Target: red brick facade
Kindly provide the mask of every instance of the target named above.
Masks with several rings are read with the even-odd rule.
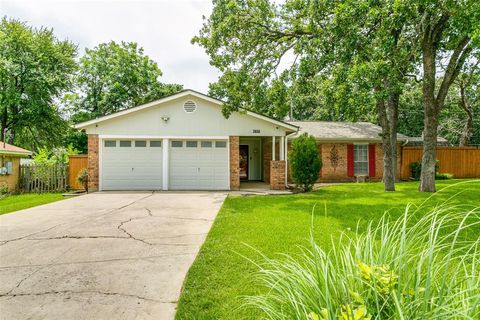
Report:
[[[240,187],[240,178],[239,155],[239,136],[229,136],[230,154],[230,190],[238,190]]]
[[[88,137],[88,176],[89,174],[88,183],[88,187],[89,191],[98,191],[99,187],[99,140],[98,135],[94,134],[89,134]]]
[[[286,164],[284,160],[273,160],[271,161],[270,162],[270,183],[271,189],[276,190],[284,190],[286,186],[285,185],[285,166]]]
[[[270,183],[270,163],[272,159],[272,143],[271,138],[267,138],[263,140],[263,181],[267,183]],[[279,157],[279,141],[277,139],[275,146],[275,150],[276,158],[278,161]]]
[[[349,177],[347,171],[347,143],[318,143],[318,150],[322,163],[322,168],[319,173],[318,182],[355,181],[355,177]],[[367,178],[370,181],[381,181],[383,177],[383,150],[381,142],[380,143],[375,144],[375,176]],[[401,148],[398,144],[397,153],[398,154],[397,161],[397,177],[400,178],[401,152]],[[289,173],[289,182],[293,182]]]

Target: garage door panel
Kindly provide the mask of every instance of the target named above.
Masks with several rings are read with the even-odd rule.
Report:
[[[132,142],[132,147],[119,147],[118,139],[115,147],[106,147],[102,144],[102,167],[101,171],[102,187],[103,190],[156,190],[162,188],[162,172],[163,168],[162,164],[163,154],[161,147],[149,147],[148,142],[146,147],[134,147],[134,142]]]
[[[197,147],[187,148],[187,140],[183,140],[183,147],[170,147],[169,180],[169,188],[173,189],[213,190],[223,190],[228,189],[228,148],[215,148],[215,143],[212,141],[206,143],[203,148],[201,141],[197,141]]]

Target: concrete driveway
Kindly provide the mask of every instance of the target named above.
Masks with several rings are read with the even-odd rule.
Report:
[[[199,250],[225,197],[226,193],[202,192],[157,193],[137,192],[110,192],[90,194],[0,216],[0,319],[170,319],[174,317],[176,305],[184,278]]]

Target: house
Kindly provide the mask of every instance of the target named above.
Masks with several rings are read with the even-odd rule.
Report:
[[[286,172],[287,154],[285,146],[288,136],[297,133],[298,126],[274,119],[249,111],[234,112],[226,119],[221,112],[223,102],[192,90],[185,90],[149,103],[74,125],[78,129],[85,130],[88,135],[88,156],[89,190],[230,190],[239,189],[241,180],[255,180],[269,182],[272,189],[284,189],[286,184]]]
[[[0,190],[10,192],[17,191],[19,187],[20,171],[20,159],[28,156],[32,154],[32,152],[28,150],[19,147],[0,141]]]
[[[380,136],[381,128],[370,123],[314,122],[285,122],[246,110],[235,111],[226,119],[221,112],[223,102],[192,90],[185,90],[146,104],[77,124],[75,128],[86,131],[88,135],[89,190],[238,190],[242,181],[263,181],[270,184],[272,189],[284,189],[287,184],[288,152],[288,141],[299,134],[309,133],[317,139],[323,167],[319,175],[319,181],[354,181],[357,176],[368,176],[370,180],[381,180],[383,171],[383,153]],[[406,137],[399,134],[399,150]]]
[[[346,181],[353,181],[357,177],[366,177],[370,181],[378,181],[382,179],[383,175],[383,151],[381,135],[382,131],[381,127],[368,122],[338,122],[316,121],[292,121],[291,124],[299,127],[299,131],[296,135],[307,133],[315,137],[317,141],[319,151],[322,161],[322,168],[319,174],[319,182]],[[397,147],[397,176],[400,177],[401,155],[401,147],[408,139],[406,135],[398,134],[397,137],[398,142]]]

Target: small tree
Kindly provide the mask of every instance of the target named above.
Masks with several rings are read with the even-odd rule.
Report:
[[[318,153],[317,144],[315,138],[305,133],[292,142],[292,148],[289,154],[292,177],[297,186],[305,192],[311,191],[314,184],[318,178],[318,174],[322,166],[322,164]]]

